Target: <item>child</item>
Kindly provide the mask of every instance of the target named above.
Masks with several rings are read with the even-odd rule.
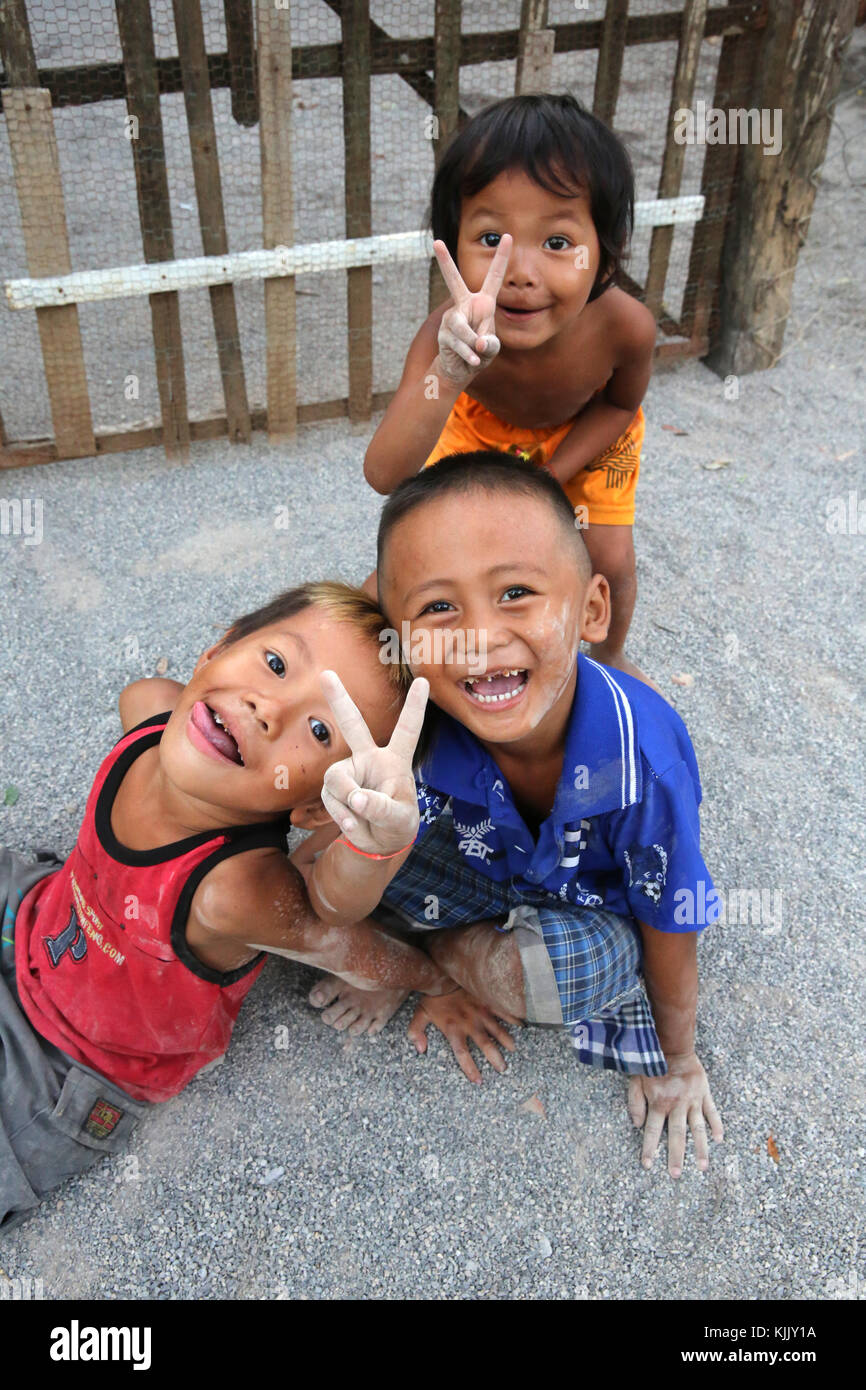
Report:
[[[384,610],[412,653],[413,671],[428,677],[434,710],[427,752],[416,775],[421,826],[419,843],[383,893],[383,918],[422,931],[432,956],[462,988],[461,992],[422,1001],[409,1031],[421,1051],[428,1022],[439,1024],[472,1079],[479,1079],[466,1040],[483,1038],[488,1057],[499,1039],[478,1014],[476,1000],[497,1015],[570,1026],[580,1060],[629,1073],[629,1112],[636,1126],[646,1121],[642,1158],[649,1167],[667,1118],[670,1174],[681,1174],[688,1125],[700,1168],[707,1167],[706,1118],[717,1141],[723,1132],[694,1043],[697,998],[696,933],[714,917],[716,897],[699,846],[700,779],[688,733],[676,712],[645,684],[578,654],[580,639],[603,644],[610,616],[609,585],[592,567],[566,495],[546,471],[500,452],[446,457],[399,486],[382,510],[377,570]],[[330,1007],[353,1007],[364,1021],[356,992],[333,983]],[[466,650],[487,652],[484,672],[459,657]],[[640,983],[641,956],[652,1012]]]
[[[641,404],[650,377],[656,330],[651,312],[616,285],[633,219],[633,176],[628,156],[618,137],[570,96],[530,95],[499,101],[468,122],[446,151],[434,180],[432,199],[433,246],[452,298],[430,315],[412,342],[398,389],[367,450],[364,475],[376,490],[386,494],[425,465],[449,453],[493,449],[516,453],[548,469],[561,482],[575,510],[594,569],[608,578],[613,612],[607,637],[593,646],[594,658],[640,676],[623,651],[635,601],[636,583],[632,528],[644,419]]]
[[[119,706],[124,734],[98,770],[75,847],[65,863],[43,853],[35,864],[0,850],[0,901],[5,909],[0,960],[0,1228],[15,1226],[50,1188],[124,1146],[149,1103],[167,1100],[225,1052],[240,1005],[264,963],[264,950],[328,968],[360,987],[382,980],[423,991],[454,987],[427,955],[371,921],[325,930],[310,908],[301,878],[284,857],[289,823],[309,827],[331,822],[320,796],[328,767],[349,751],[340,724],[358,745],[352,716],[361,717],[333,672],[319,679],[323,667],[342,669],[380,742],[394,736],[386,749],[365,741],[365,793],[347,825],[361,849],[341,838],[317,862],[309,891],[322,915],[339,915],[357,884],[353,905],[380,897],[383,875],[403,861],[418,820],[411,761],[423,717],[427,686],[418,681],[397,720],[405,689],[398,667],[383,668],[378,656],[383,617],[364,593],[335,582],[302,585],[234,623],[223,639],[201,656],[188,685],[165,679],[138,680],[121,691]],[[335,719],[322,692],[323,684],[342,713]]]

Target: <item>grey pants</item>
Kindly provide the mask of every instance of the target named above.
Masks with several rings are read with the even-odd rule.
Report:
[[[104,1155],[121,1151],[149,1104],[137,1101],[92,1070],[77,1063],[37,1033],[20,1007],[15,974],[15,916],[23,896],[38,880],[58,868],[60,861],[43,854],[37,862],[0,848],[0,915],[2,919],[0,954],[0,1236],[21,1222],[53,1188],[97,1162]]]

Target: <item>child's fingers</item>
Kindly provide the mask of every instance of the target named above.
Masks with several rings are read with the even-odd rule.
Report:
[[[408,1029],[408,1036],[420,1054],[427,1051],[427,1043],[426,1030],[430,1020],[420,1003],[416,1008]]]
[[[468,297],[469,292],[444,242],[440,240],[434,240],[433,248],[439,267],[452,298],[455,303]]]
[[[408,836],[410,826],[417,823],[417,801],[414,795],[410,805],[397,801],[387,794],[364,787],[362,793],[364,800],[363,806],[352,804],[358,801],[354,796],[348,803],[349,814],[355,809],[369,825],[383,831],[396,831],[402,828]]]
[[[507,1031],[489,1011],[485,1015],[484,1024],[489,1032],[498,1042],[502,1046],[507,1050],[511,1052],[515,1051],[515,1044],[511,1036]]]
[[[647,1103],[640,1076],[630,1076],[628,1086],[627,1107],[629,1115],[636,1128],[642,1128],[646,1117]]]
[[[642,1163],[645,1168],[650,1168],[657,1151],[665,1120],[664,1112],[660,1109],[649,1106],[644,1132],[644,1139],[641,1158]]]
[[[446,1031],[446,1036],[456,1060],[467,1079],[474,1084],[480,1084],[482,1080],[481,1074],[469,1050],[467,1040],[462,1030],[457,1031],[453,1028]]]
[[[429,682],[424,678],[416,678],[411,685],[388,747],[410,766],[422,730],[429,691]]]
[[[360,785],[349,769],[347,759],[341,762],[333,764],[326,770],[323,781],[323,787],[337,800],[345,804],[348,808],[357,810],[360,814],[364,809],[362,805],[351,807],[350,800],[353,793],[363,792]]]
[[[483,1025],[478,1025],[472,1035],[472,1039],[490,1064],[500,1074],[506,1072],[506,1064],[496,1044],[490,1034]]]
[[[356,820],[349,807],[331,795],[324,785],[320,796],[325,809],[338,826],[345,831],[350,831],[356,828]]]
[[[364,752],[377,746],[360,712],[349,695],[336,672],[326,670],[320,673],[320,683],[333,713],[338,726],[353,754]]]
[[[668,1171],[672,1177],[679,1177],[683,1171],[687,1133],[687,1112],[684,1106],[676,1106],[667,1117],[668,1131]]]
[[[456,352],[460,351],[464,357],[466,352],[477,357],[476,347],[478,340],[478,330],[458,311],[452,310],[443,320],[439,327],[438,336],[440,351],[444,348]]]
[[[512,245],[512,238],[510,234],[504,234],[501,239],[484,280],[481,292],[490,295],[495,300],[501,288],[506,273]]]
[[[707,1168],[709,1160],[707,1138],[707,1131],[700,1105],[694,1105],[689,1112],[688,1119],[693,1138],[695,1156],[699,1166],[703,1170]]]
[[[713,1138],[717,1142],[723,1141],[724,1137],[724,1131],[722,1121],[710,1094],[708,1089],[703,1100],[703,1111],[708,1121]]]

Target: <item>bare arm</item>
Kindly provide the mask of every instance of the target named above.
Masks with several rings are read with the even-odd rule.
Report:
[[[332,972],[360,988],[370,989],[384,986],[437,994],[453,989],[453,984],[426,954],[370,920],[327,927],[312,911],[300,874],[277,849],[261,849],[239,854],[221,862],[203,879],[193,898],[187,925],[187,942],[198,957],[214,968],[228,971],[248,962],[256,951],[264,950]]]
[[[641,921],[645,978],[660,1041],[666,1058],[693,1053],[694,1045],[698,990],[697,951],[697,934],[693,932],[677,933],[659,931]]]
[[[474,376],[494,360],[500,349],[494,326],[497,294],[505,277],[512,239],[507,234],[493,253],[481,291],[470,293],[444,243],[434,241],[434,250],[452,300],[431,314],[416,336],[408,354],[401,382],[367,451],[364,468],[366,480],[380,493],[390,493],[401,481],[419,471],[434,448],[456,400]]]
[[[635,299],[626,306],[622,328],[623,345],[613,372],[601,396],[584,408],[554,453],[548,465],[550,470],[564,486],[589,463],[610,448],[628,427],[644,397],[651,374],[656,332],[655,321],[647,309]]]

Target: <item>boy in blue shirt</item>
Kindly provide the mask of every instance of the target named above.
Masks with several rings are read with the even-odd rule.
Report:
[[[384,505],[379,532],[378,571],[381,600],[415,675],[430,681],[431,713],[416,778],[421,824],[415,848],[385,889],[381,913],[420,933],[433,959],[463,988],[455,994],[422,1001],[409,1031],[420,1051],[429,1021],[442,1028],[470,1079],[480,1079],[466,1047],[471,1037],[491,1060],[504,1035],[492,1016],[569,1026],[581,1061],[629,1073],[629,1114],[645,1131],[642,1160],[649,1167],[667,1121],[670,1174],[680,1175],[689,1128],[700,1168],[707,1167],[707,1123],[716,1141],[723,1131],[694,1043],[697,997],[696,933],[714,917],[715,892],[700,852],[698,809],[701,793],[695,756],[684,723],[668,703],[641,681],[578,654],[580,641],[603,642],[610,617],[609,583],[592,569],[567,497],[552,475],[523,460],[493,452],[446,457],[400,485]],[[329,1004],[330,1021],[351,1006],[354,1032],[362,1031],[366,1014],[349,987],[321,985],[312,1002]],[[385,1006],[367,995],[366,1010],[378,1009],[377,1032]],[[687,898],[698,912],[682,911]],[[394,1008],[406,994],[393,992]]]

